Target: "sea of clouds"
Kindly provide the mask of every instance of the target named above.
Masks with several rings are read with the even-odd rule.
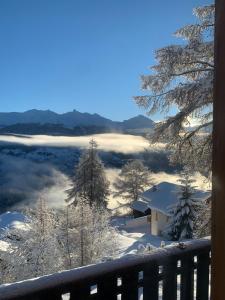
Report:
[[[35,146],[58,147],[74,147],[87,148],[90,140],[93,139],[97,142],[99,150],[120,152],[125,154],[130,153],[135,153],[145,151],[143,150],[147,148],[156,149],[164,149],[165,145],[161,143],[150,145],[148,140],[146,138],[139,136],[124,134],[106,133],[108,134],[99,134],[88,136],[77,136],[73,137],[63,136],[34,135],[0,135],[0,143],[2,142],[12,144],[12,143],[24,145],[29,146]]]

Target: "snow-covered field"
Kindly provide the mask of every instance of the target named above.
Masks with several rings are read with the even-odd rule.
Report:
[[[152,235],[148,232],[145,233],[141,232],[135,232],[134,228],[132,232],[128,232],[125,230],[120,231],[118,235],[118,242],[119,246],[118,253],[119,256],[129,255],[139,253],[148,252],[149,250],[147,249],[153,250],[153,249],[161,247],[161,242],[165,243],[165,245],[169,245],[173,243],[172,241],[168,241],[162,238],[163,237],[155,236]]]

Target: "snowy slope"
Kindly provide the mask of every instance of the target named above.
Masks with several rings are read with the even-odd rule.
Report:
[[[26,218],[24,215],[20,213],[15,211],[13,212],[7,211],[9,212],[4,213],[0,215],[0,251],[5,251],[9,252],[11,246],[9,242],[2,240],[1,239],[1,234],[5,229],[10,228],[18,228],[24,230],[26,226]]]
[[[10,244],[8,242],[1,240],[0,241],[0,251],[7,252],[5,251],[9,251],[10,247]]]
[[[19,228],[23,227],[25,222],[26,222],[26,217],[22,214],[18,212],[9,212],[9,211],[0,215],[0,231],[6,229],[6,228],[10,228],[14,227],[15,228]]]

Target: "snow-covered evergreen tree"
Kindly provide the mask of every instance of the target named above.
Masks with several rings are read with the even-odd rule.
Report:
[[[75,172],[75,176],[72,179],[72,187],[68,191],[68,200],[73,200],[75,203],[77,199],[81,198],[87,201],[91,206],[94,205],[106,207],[107,205],[107,197],[109,194],[109,183],[106,176],[103,164],[98,155],[97,148],[97,143],[91,139],[89,148],[82,154],[78,165]]]
[[[198,207],[202,205],[202,203],[194,198],[194,188],[192,185],[195,181],[190,178],[188,169],[184,169],[184,170],[181,174],[181,179],[179,179],[181,186],[178,196],[179,198],[177,203],[169,208],[169,212],[171,216],[171,222],[166,230],[169,237],[175,240],[185,239],[185,238],[189,239],[193,237],[194,223],[196,219],[197,215],[197,211]]]
[[[132,160],[125,164],[122,168],[120,174],[119,172],[119,177],[115,183],[114,182],[114,186],[116,190],[114,194],[114,197],[121,196],[125,199],[129,201],[129,203],[138,199],[139,194],[143,192],[146,188],[153,184],[152,178],[151,177],[151,173],[148,168],[144,166],[142,162],[139,160]]]
[[[214,56],[214,44],[213,40],[214,24],[214,5],[209,5],[194,9],[194,13],[198,20],[197,24],[188,25],[178,30],[174,35],[185,40],[182,44],[171,45],[160,49],[156,51],[156,59],[159,63],[152,67],[152,74],[141,77],[143,90],[147,91],[146,96],[136,96],[135,100],[137,104],[147,110],[148,114],[154,113],[157,111],[168,113],[169,108],[177,107],[177,112],[176,114],[157,124],[153,137],[153,141],[158,141],[164,137],[166,141],[169,141],[169,146],[175,150],[174,159],[179,159],[186,164],[191,164],[193,168],[199,170],[205,174],[210,174],[211,164],[212,132],[212,114],[213,92]],[[198,120],[195,125],[186,130],[193,118]]]

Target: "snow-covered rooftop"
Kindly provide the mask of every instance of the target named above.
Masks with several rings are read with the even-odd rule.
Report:
[[[137,210],[138,205],[143,206],[143,202],[149,208],[159,211],[167,215],[168,215],[168,207],[174,204],[178,201],[178,197],[177,196],[181,186],[178,184],[171,183],[167,182],[162,182],[156,186],[149,189],[140,195],[140,198],[135,204]],[[195,192],[193,196],[196,199],[202,200],[206,200],[210,195],[210,193],[195,189]]]
[[[131,204],[131,208],[140,212],[144,213],[149,209],[148,205],[149,204],[145,202],[147,201],[142,201],[141,199],[136,201],[135,201]]]

